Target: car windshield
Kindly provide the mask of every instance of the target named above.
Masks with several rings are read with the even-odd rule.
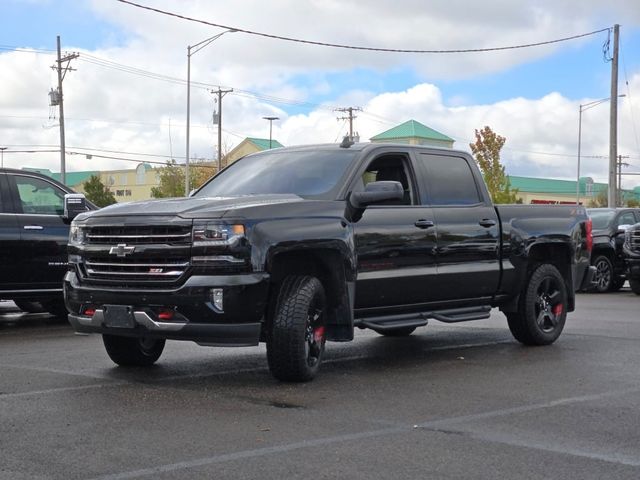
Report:
[[[294,194],[304,197],[333,199],[338,183],[359,151],[343,149],[324,150],[276,150],[247,156],[232,164],[200,189],[194,196],[198,197],[211,196],[232,196],[258,194]]]
[[[603,229],[607,228],[609,224],[615,215],[615,210],[587,210],[588,215],[591,217],[592,221],[593,229]]]

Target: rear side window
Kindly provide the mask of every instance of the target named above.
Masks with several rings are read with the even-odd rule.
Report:
[[[432,205],[474,205],[482,202],[471,168],[463,157],[425,154],[421,154],[418,159],[422,164],[426,173],[428,188],[428,196],[425,200]]]

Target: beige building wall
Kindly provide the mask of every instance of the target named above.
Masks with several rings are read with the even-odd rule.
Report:
[[[100,172],[100,178],[103,184],[109,188],[118,202],[125,202],[151,199],[151,188],[159,186],[159,173],[157,169],[151,167],[147,164],[140,164],[135,170],[113,170]]]
[[[254,153],[260,151],[254,144],[247,139],[246,139],[241,142],[225,156],[227,166],[239,159],[249,154]]]

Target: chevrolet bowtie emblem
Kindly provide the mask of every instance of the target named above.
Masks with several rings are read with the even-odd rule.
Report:
[[[135,246],[128,246],[125,244],[119,244],[116,246],[111,248],[108,254],[115,255],[118,257],[124,257],[134,252],[135,248]]]

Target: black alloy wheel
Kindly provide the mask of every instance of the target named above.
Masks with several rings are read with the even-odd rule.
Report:
[[[521,294],[517,312],[506,312],[509,327],[515,339],[526,345],[547,345],[552,343],[560,336],[565,324],[568,306],[566,285],[562,276],[554,265],[548,264],[542,264],[533,270]]]
[[[594,292],[603,293],[607,292],[611,290],[613,282],[613,269],[612,264],[608,257],[604,255],[599,255],[593,259],[592,263],[596,268]]]

